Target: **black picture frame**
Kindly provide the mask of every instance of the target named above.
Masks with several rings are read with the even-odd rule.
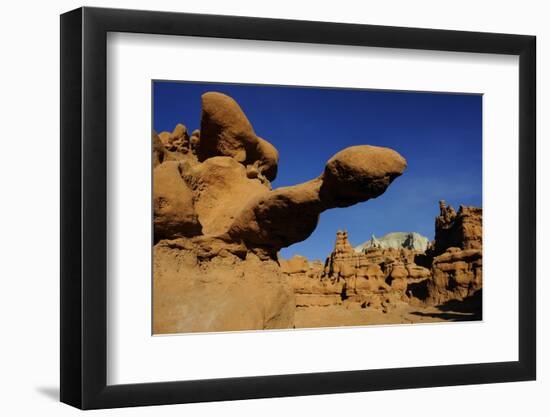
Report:
[[[61,341],[61,401],[82,409],[89,409],[276,397],[533,380],[536,376],[536,131],[536,38],[531,36],[288,20],[146,11],[93,8],[84,7],[61,15]],[[120,32],[276,41],[517,55],[519,62],[519,361],[506,362],[264,376],[119,385],[107,385],[107,284],[107,182],[106,41],[108,32]]]

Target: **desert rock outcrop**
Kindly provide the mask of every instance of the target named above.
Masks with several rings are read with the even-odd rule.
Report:
[[[460,206],[458,213],[451,206],[447,206],[446,201],[442,200],[439,202],[440,210],[440,215],[436,218],[435,225],[435,242],[434,251],[436,255],[441,253],[450,247],[458,247],[462,249],[482,249],[482,209],[476,207]]]
[[[482,208],[461,206],[457,212],[443,201],[440,201],[440,215],[436,218],[435,227],[435,239],[431,254],[433,258],[432,265],[433,279],[428,282],[429,302],[436,304],[440,304],[450,300],[461,300],[474,295],[482,288]]]
[[[257,135],[242,109],[231,97],[211,91],[202,96],[201,129],[189,135],[186,127],[179,123],[172,132],[153,133],[154,220],[155,262],[154,272],[153,315],[155,333],[173,333],[191,331],[215,331],[294,327],[293,314],[296,302],[287,274],[282,273],[276,256],[280,249],[307,238],[316,227],[320,213],[330,208],[345,207],[380,196],[397,176],[402,174],[406,167],[406,159],[391,149],[365,145],[351,147],[339,152],[330,159],[318,177],[304,183],[272,190],[271,181],[276,177],[278,166],[278,152],[272,144]],[[324,283],[327,294],[338,296],[339,284],[334,287]]]
[[[250,123],[236,102],[229,97],[219,93],[205,93],[202,98],[203,107],[200,133],[193,132],[192,137],[199,138],[195,152],[190,139],[183,140],[181,147],[173,148],[174,138],[186,135],[187,129],[181,124],[171,133],[163,132],[158,135],[166,148],[163,161],[174,160],[181,177],[182,189],[190,190],[190,196],[181,197],[188,201],[187,208],[198,217],[201,228],[196,235],[217,237],[230,243],[239,242],[260,256],[276,259],[277,250],[307,238],[316,227],[320,213],[330,208],[343,207],[377,197],[406,169],[406,161],[398,153],[390,149],[365,145],[350,147],[338,153],[328,161],[323,173],[316,178],[301,184],[271,190],[270,180],[276,177],[278,154],[274,147],[264,139],[257,137]],[[161,201],[155,196],[155,220],[159,230],[178,230],[174,235],[163,233],[161,237],[167,239],[193,235],[186,225],[181,225],[185,232],[180,231],[171,219],[167,225],[157,209],[163,206]],[[160,163],[155,169],[154,175],[162,175],[165,168]]]
[[[427,280],[431,275],[430,270],[414,263],[415,256],[421,252],[403,248],[393,248],[383,249],[379,247],[366,247],[363,252],[356,252],[348,240],[348,235],[346,231],[338,231],[334,249],[321,268],[312,264],[306,267],[306,258],[295,257],[288,261],[281,261],[282,269],[289,277],[294,288],[298,307],[302,307],[337,304],[357,304],[364,308],[380,309],[385,312],[400,304],[409,302],[409,286]],[[301,268],[293,268],[289,266],[295,264],[299,258]]]
[[[250,253],[243,259],[227,251],[222,243],[216,248],[215,242],[210,242],[206,245],[186,239],[162,240],[154,246],[154,284],[153,288],[154,302],[153,329],[154,334],[169,333],[233,331],[242,330],[290,328],[294,326],[295,297],[277,262],[270,260],[262,260]]]
[[[353,249],[346,231],[338,231],[333,252],[327,258],[323,266],[319,262],[309,263],[306,258],[297,256],[287,261],[281,260],[282,271],[288,276],[295,292],[297,307],[301,308],[338,305],[359,305],[363,308],[374,309],[387,312],[405,303],[412,306],[438,306],[453,300],[461,301],[469,297],[479,296],[482,285],[482,249],[481,222],[482,212],[481,208],[461,206],[458,212],[440,201],[440,213],[435,222],[435,241],[427,245],[417,233],[390,233],[386,239],[372,239]],[[413,244],[421,242],[418,249]]]

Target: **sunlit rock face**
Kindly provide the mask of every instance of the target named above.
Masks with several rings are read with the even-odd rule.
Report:
[[[214,91],[202,95],[201,129],[190,134],[184,124],[178,124],[172,132],[153,133],[154,288],[153,295],[154,333],[176,333],[190,331],[212,331],[294,327],[295,295],[287,275],[282,272],[277,257],[279,250],[309,237],[317,225],[320,213],[328,209],[348,206],[380,196],[406,168],[406,160],[393,149],[366,145],[354,146],[340,151],[330,159],[317,177],[298,185],[273,189],[270,184],[277,176],[279,157],[277,149],[267,140],[258,136],[239,104],[229,96]]]
[[[482,288],[482,208],[461,206],[457,213],[451,206],[447,206],[444,201],[440,201],[440,213],[435,222],[435,239],[433,247],[429,251],[433,259],[432,269],[433,277],[428,286],[429,294],[428,301],[434,304],[441,304],[451,300],[461,300],[476,295]]]
[[[179,124],[170,132],[153,133],[154,280],[153,285],[153,333],[173,333],[291,328],[302,325],[296,321],[297,311],[323,309],[338,317],[357,311],[387,317],[387,322],[406,322],[403,311],[411,311],[412,306],[423,310],[479,295],[482,287],[482,208],[460,206],[458,212],[440,201],[440,212],[435,221],[435,238],[433,242],[416,232],[398,232],[372,238],[355,248],[351,245],[347,231],[337,231],[333,250],[324,261],[311,261],[299,255],[287,261],[277,257],[280,249],[307,239],[317,226],[320,213],[331,208],[342,208],[380,196],[406,169],[406,160],[392,149],[365,145],[349,147],[337,153],[319,168],[319,175],[301,184],[273,189],[271,184],[280,168],[278,150],[267,140],[259,136],[237,102],[230,97],[211,91],[202,96],[201,129],[189,133],[185,125]],[[364,241],[365,236],[352,236],[357,241]],[[410,315],[406,320],[418,320]]]
[[[288,275],[294,288],[298,306],[341,305],[356,304],[364,308],[375,309],[387,312],[405,303],[409,303],[414,296],[409,290],[411,285],[423,282],[431,278],[431,270],[415,263],[415,257],[425,252],[412,249],[408,249],[401,246],[384,248],[378,246],[368,246],[358,253],[349,242],[347,231],[337,231],[334,249],[321,268],[318,262],[309,264],[305,258],[297,257],[281,262],[283,271]],[[300,268],[293,267],[299,263]],[[421,302],[415,298],[414,302]]]
[[[440,210],[440,215],[436,217],[435,224],[435,242],[434,251],[436,255],[441,253],[450,247],[458,247],[462,249],[482,249],[482,209],[477,207],[460,206],[457,213],[452,206],[448,206],[443,199],[439,202]]]
[[[481,232],[482,212],[481,208],[461,206],[458,212],[440,201],[441,211],[435,222],[436,239],[432,242],[417,233],[391,233],[379,239],[373,237],[365,243],[353,248],[349,241],[347,231],[337,231],[334,249],[321,268],[320,262],[310,263],[306,258],[297,256],[287,261],[281,261],[282,270],[289,278],[294,289],[298,307],[357,304],[364,308],[377,309],[387,312],[405,303],[411,305],[441,305],[453,300],[461,301],[478,295],[482,287],[482,237]]]

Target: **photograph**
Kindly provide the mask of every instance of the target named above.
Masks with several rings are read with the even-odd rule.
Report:
[[[181,80],[152,80],[152,93],[152,319],[153,335],[218,332],[476,321],[482,320],[482,109],[483,95],[477,94],[200,82]]]
[[[465,1],[450,8],[435,0],[374,2],[203,0],[199,2],[127,0],[40,1],[4,2],[1,26],[4,130],[17,130],[14,140],[6,137],[0,177],[3,182],[2,227],[2,393],[0,416],[79,417],[88,409],[91,417],[182,417],[334,417],[351,414],[373,414],[385,417],[550,416],[550,361],[543,356],[550,346],[549,278],[543,277],[550,248],[550,168],[550,117],[541,117],[541,102],[550,111],[550,23],[544,2]]]

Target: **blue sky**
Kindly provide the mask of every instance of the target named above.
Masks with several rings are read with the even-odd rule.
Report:
[[[153,86],[153,126],[156,131],[172,130],[177,123],[184,123],[190,131],[200,128],[200,96],[206,91],[217,91],[230,95],[240,104],[258,135],[270,141],[280,152],[279,170],[273,188],[301,183],[318,176],[322,171],[327,160],[337,152],[349,146],[366,144],[390,147],[396,150],[407,159],[408,167],[404,174],[395,180],[382,196],[348,208],[328,210],[321,214],[318,227],[308,239],[281,250],[284,259],[298,253],[312,259],[323,259],[332,251],[337,229],[347,229],[351,243],[355,246],[369,239],[372,233],[378,236],[397,231],[410,232],[414,231],[434,239],[434,219],[438,212],[438,200],[443,199],[458,209],[459,204],[481,206],[482,200],[482,99],[481,95],[405,92],[374,90],[342,89],[154,81]]]

